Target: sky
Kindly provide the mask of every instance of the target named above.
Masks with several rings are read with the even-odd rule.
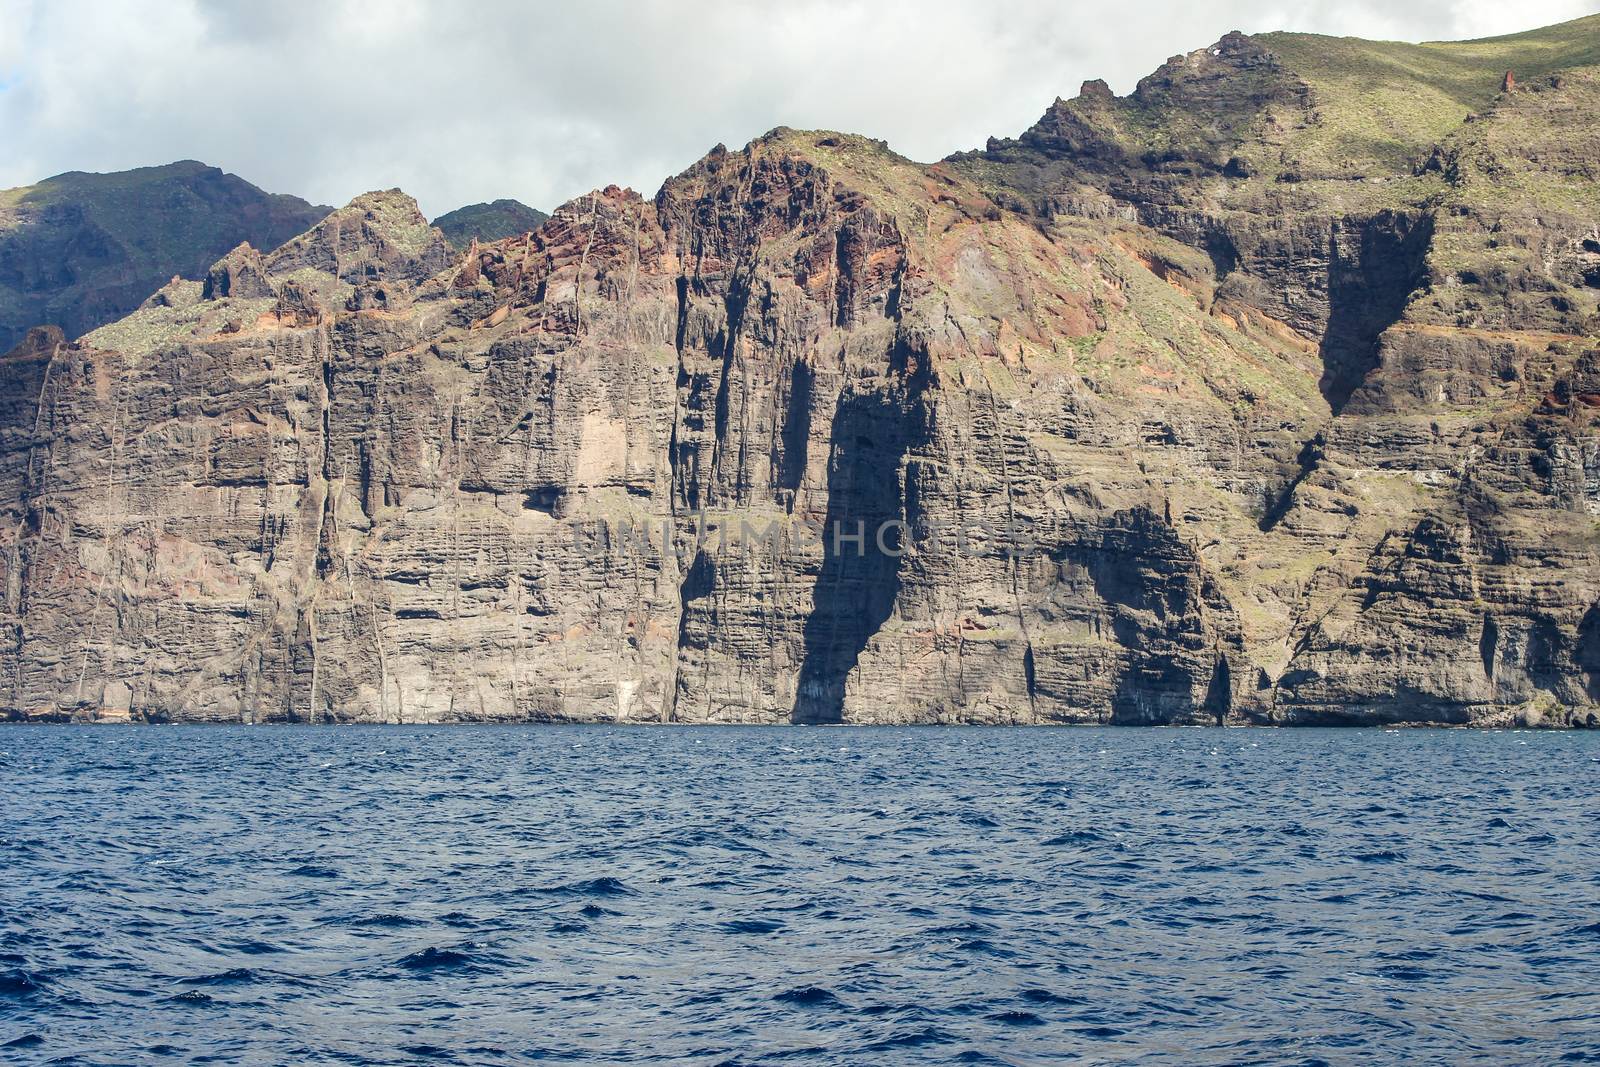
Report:
[[[0,189],[68,170],[107,171],[193,158],[222,167],[268,189],[338,206],[367,189],[403,187],[431,218],[462,204],[510,196],[544,209],[608,184],[629,185],[648,195],[719,142],[735,148],[775,126],[836,129],[878,137],[912,159],[931,160],[1027,129],[1056,96],[1073,96],[1084,79],[1104,78],[1119,95],[1171,55],[1202,47],[1229,31],[1293,30],[1410,41],[1487,37],[1567,20],[1600,9],[1598,0],[1234,0],[1220,3],[1051,0],[508,0],[101,0],[0,0]]]

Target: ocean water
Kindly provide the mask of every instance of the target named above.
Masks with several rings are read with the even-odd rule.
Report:
[[[650,1063],[655,1064],[1540,1063],[1600,1061],[1600,734],[1460,731],[459,727],[19,727],[0,731],[0,1063]]]

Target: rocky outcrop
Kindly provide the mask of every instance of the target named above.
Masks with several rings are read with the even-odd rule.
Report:
[[[266,276],[264,264],[259,253],[246,242],[240,245],[208,270],[202,289],[202,299],[211,300],[227,297],[246,299],[275,296],[275,291]]]
[[[1092,83],[1020,140],[924,167],[861,137],[780,129],[736,152],[719,147],[648,199],[612,186],[565,204],[535,230],[453,251],[400,192],[367,194],[265,256],[238,247],[196,283],[174,279],[130,315],[73,344],[40,332],[10,352],[0,408],[0,484],[6,493],[1,707],[13,718],[438,721],[1161,723],[1600,723],[1600,554],[1591,531],[1600,500],[1600,356],[1587,280],[1594,202],[1560,199],[1583,175],[1592,75],[1580,69],[1498,95],[1400,177],[1349,196],[1318,137],[1336,109],[1292,42],[1234,36],[1166,66],[1125,100]]]

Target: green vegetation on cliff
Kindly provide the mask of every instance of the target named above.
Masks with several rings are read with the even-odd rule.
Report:
[[[1254,38],[1281,58],[1283,66],[1311,86],[1317,117],[1292,139],[1300,159],[1332,166],[1385,166],[1402,169],[1474,114],[1494,106],[1508,70],[1523,84],[1565,69],[1600,64],[1600,14],[1579,20],[1507,36],[1472,41],[1411,44],[1293,33],[1268,33]]]

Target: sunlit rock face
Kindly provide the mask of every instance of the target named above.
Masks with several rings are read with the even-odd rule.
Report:
[[[1136,723],[1441,722],[1595,724],[1600,681],[1600,471],[1598,79],[1580,51],[1589,19],[1548,31],[1537,66],[1486,47],[1369,45],[1353,59],[1292,35],[1234,36],[1169,63],[1124,99],[1093,83],[1019,139],[925,166],[857,136],[780,129],[737,152],[718,147],[649,200],[613,186],[566,204],[530,233],[454,249],[399,191],[367,194],[277,249],[234,248],[198,282],[176,281],[79,343],[35,331],[7,355],[0,409],[0,506],[5,507],[3,707],[11,717],[202,720]],[[1391,63],[1393,50],[1454,95],[1419,119],[1368,81],[1328,73]],[[1385,114],[1384,138],[1360,140],[1355,108]]]

